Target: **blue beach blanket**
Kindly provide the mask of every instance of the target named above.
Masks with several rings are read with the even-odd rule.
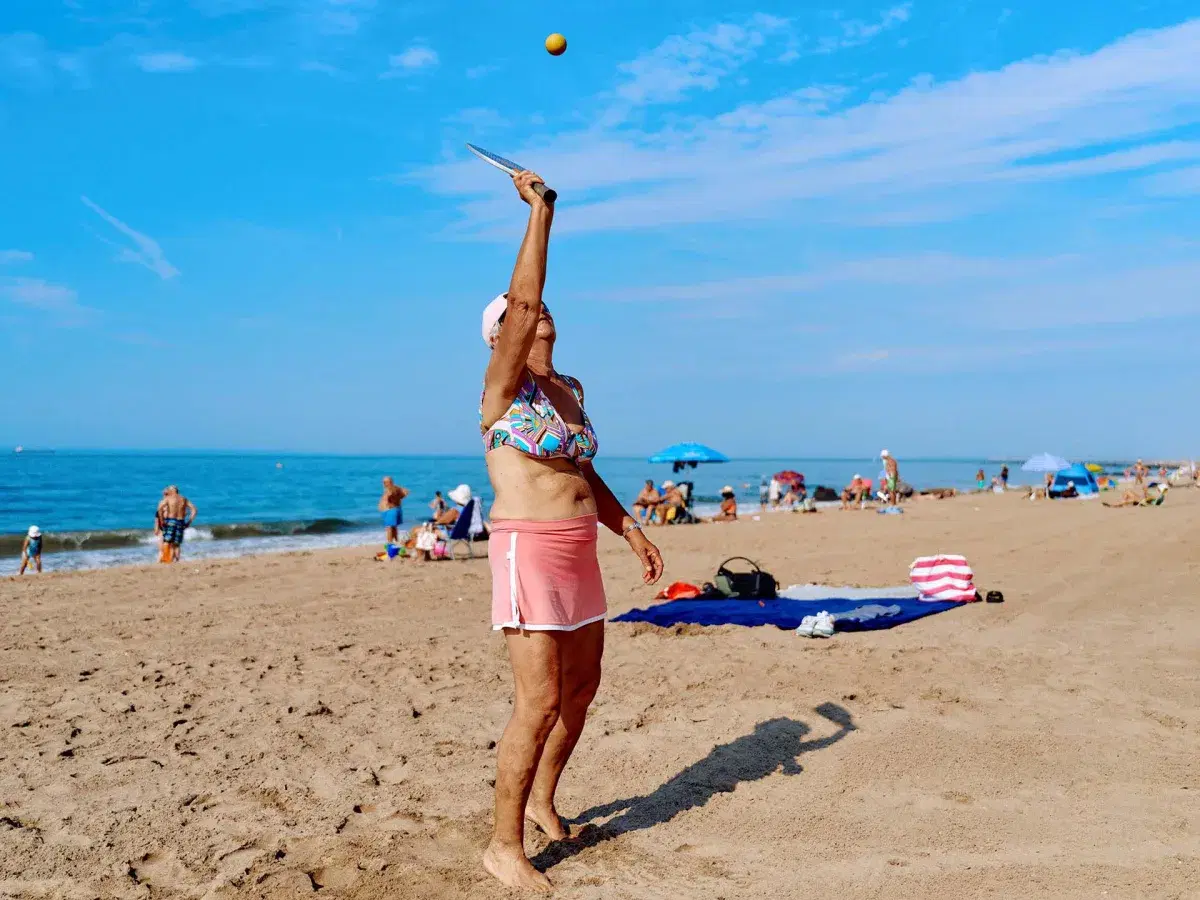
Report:
[[[614,618],[613,622],[647,622],[664,628],[677,624],[758,626],[773,625],[782,629],[795,630],[805,616],[827,611],[834,617],[837,631],[860,631],[885,629],[964,605],[956,602],[928,602],[917,599],[908,589],[843,589],[840,593],[850,596],[836,597],[837,590],[815,590],[810,586],[805,588],[793,588],[783,593],[794,593],[807,599],[792,599],[783,595],[779,599],[747,600],[678,600],[665,602],[645,609],[636,609]],[[813,596],[829,592],[831,596]]]

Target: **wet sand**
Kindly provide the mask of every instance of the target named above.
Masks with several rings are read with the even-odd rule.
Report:
[[[966,554],[982,590],[1003,590],[1004,605],[975,604],[888,631],[809,641],[777,629],[610,627],[605,680],[560,796],[580,838],[557,845],[531,834],[528,846],[566,898],[1200,897],[1200,490],[1176,490],[1161,509],[1104,509],[1097,503],[1028,503],[1008,495],[916,502],[900,517],[833,511],[738,523],[657,530],[671,580],[704,581],[729,554],[755,557],[784,583],[902,584],[913,557],[940,551]],[[0,897],[220,897],[487,898],[508,896],[477,865],[488,835],[495,745],[509,712],[510,677],[501,639],[488,630],[490,576],[485,562],[376,564],[363,549],[0,580]],[[607,535],[600,550],[613,614],[650,602],[631,553]]]

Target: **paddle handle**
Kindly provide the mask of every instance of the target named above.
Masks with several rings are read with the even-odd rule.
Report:
[[[533,186],[534,191],[548,204],[555,204],[558,195],[556,191],[541,183],[535,183]]]

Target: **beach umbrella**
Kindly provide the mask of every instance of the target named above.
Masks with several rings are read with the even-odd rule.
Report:
[[[1070,463],[1064,459],[1048,453],[1042,453],[1027,460],[1021,467],[1023,471],[1032,472],[1056,472],[1069,467]]]
[[[796,484],[800,484],[804,482],[804,474],[791,470],[784,470],[774,474],[773,479],[779,483],[791,485]]]
[[[727,462],[729,457],[705,445],[691,442],[683,442],[668,447],[649,457],[648,462],[653,463],[714,463]]]

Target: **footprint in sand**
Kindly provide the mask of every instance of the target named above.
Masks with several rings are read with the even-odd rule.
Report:
[[[353,886],[360,876],[356,868],[345,866],[322,866],[307,873],[314,890],[328,889],[334,891],[345,890]]]
[[[157,888],[174,889],[182,893],[191,893],[190,889],[195,886],[196,880],[192,874],[180,861],[173,850],[150,851],[137,860],[129,864],[129,876],[135,883],[152,885]]]
[[[398,764],[386,764],[382,765],[376,770],[376,774],[380,782],[391,785],[400,784],[407,780],[408,776],[406,762],[401,762]]]
[[[341,793],[335,780],[329,772],[323,769],[318,769],[312,776],[309,783],[310,788],[317,797],[324,800],[332,800],[337,798]]]
[[[260,848],[255,842],[251,841],[242,844],[218,856],[216,861],[218,873],[216,883],[226,882],[248,873],[256,861],[268,855],[267,851]]]
[[[342,831],[359,832],[398,832],[404,834],[411,834],[427,829],[420,814],[411,814],[392,809],[379,809],[375,804],[363,803],[354,806],[352,812],[342,827]]]

